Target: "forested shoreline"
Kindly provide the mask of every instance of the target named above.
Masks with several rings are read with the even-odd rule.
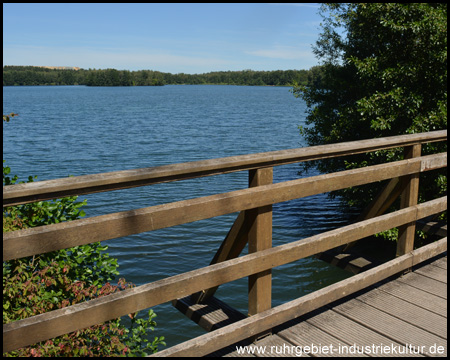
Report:
[[[212,84],[235,85],[272,86],[291,86],[295,84],[306,84],[308,77],[313,71],[314,67],[309,70],[292,70],[258,71],[249,70],[235,71],[222,71],[199,74],[187,74],[183,73],[173,74],[150,70],[142,70],[136,71],[109,69],[52,69],[34,66],[3,66],[3,86],[66,85],[109,86],[158,86],[176,84]]]

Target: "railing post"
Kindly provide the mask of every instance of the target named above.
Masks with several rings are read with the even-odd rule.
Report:
[[[416,205],[418,202],[419,178],[419,173],[409,175],[401,178],[401,180],[407,184],[401,194],[400,205],[401,209]],[[414,249],[415,227],[415,221],[399,227],[399,231],[396,255],[400,256],[410,252]],[[411,146],[405,147],[405,153],[404,158],[408,159],[422,156],[421,155],[421,144],[417,144]]]
[[[248,241],[248,254],[267,249],[272,247],[272,205],[246,210],[245,220],[249,226]],[[271,269],[249,276],[248,291],[249,300],[248,309],[249,316],[256,314],[271,308],[271,284],[272,278],[271,273]],[[249,171],[249,187],[273,184],[273,168],[263,168]]]

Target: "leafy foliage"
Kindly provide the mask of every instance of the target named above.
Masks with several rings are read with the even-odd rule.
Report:
[[[313,50],[323,64],[310,77],[307,85],[294,87],[292,93],[306,101],[308,108],[307,125],[299,130],[310,145],[316,145],[446,129],[447,125],[447,3],[328,3],[321,6],[323,19],[322,32]],[[403,159],[403,152],[400,148],[352,156],[345,159],[338,158],[318,161],[316,165],[325,173]],[[421,174],[419,201],[425,201],[446,194],[446,171]],[[346,204],[365,207],[381,188],[372,184],[337,192],[332,195],[341,195]],[[446,142],[425,144],[422,149],[422,155],[446,151]]]
[[[3,267],[3,323],[6,324],[16,320],[22,319],[92,299],[108,295],[134,286],[120,279],[118,285],[104,284],[100,287],[93,285],[88,286],[84,281],[74,281],[70,274],[72,270],[68,264],[62,267],[54,261],[38,271],[30,272],[27,262],[20,262],[13,270]],[[129,329],[123,326],[120,319],[113,320],[33,345],[3,354],[9,356],[114,356],[127,355],[142,356],[156,352],[158,344],[164,344],[162,339],[155,338],[152,343],[143,337],[148,329],[153,330],[157,323],[152,319],[156,316],[151,309],[148,314],[148,319],[137,319],[135,314],[129,314],[132,319]]]
[[[3,120],[4,122],[8,122],[10,121],[12,117],[17,116],[18,116],[18,114],[12,113],[11,113],[7,115],[3,115]]]

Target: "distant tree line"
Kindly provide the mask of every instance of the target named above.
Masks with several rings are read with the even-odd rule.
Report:
[[[173,74],[150,70],[142,70],[136,71],[109,69],[81,69],[77,70],[67,69],[52,69],[34,66],[3,66],[3,86],[38,85],[76,85],[99,86],[159,86],[167,84],[212,84],[270,86],[291,86],[295,84],[306,84],[309,76],[314,69],[304,70],[253,71],[253,70],[211,72],[202,74],[187,74],[183,73]]]

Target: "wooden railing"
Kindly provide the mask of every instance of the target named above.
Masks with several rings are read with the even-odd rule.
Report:
[[[181,345],[162,351],[160,355],[198,355],[206,354],[256,333],[267,330],[285,320],[364,287],[411,266],[417,262],[446,250],[446,239],[433,244],[427,249],[413,251],[415,221],[447,209],[447,197],[440,198],[417,205],[418,177],[421,172],[446,167],[447,153],[420,156],[421,144],[447,140],[447,130],[391,137],[193,162],[149,168],[75,177],[8,186],[3,188],[3,207],[60,197],[121,189],[245,170],[249,170],[249,188],[230,192],[45,226],[5,233],[3,241],[3,261],[9,260],[173,226],[235,212],[241,212],[209,266],[160,280],[110,295],[14,322],[3,326],[3,353],[12,350],[113,319],[169,301],[193,294],[199,302],[212,295],[219,285],[249,276],[249,314],[253,315],[235,327],[231,325]],[[400,235],[396,263],[373,273],[368,271],[349,280],[315,292],[313,297],[306,296],[276,308],[271,308],[271,269],[360,239],[399,226]],[[380,197],[381,201],[377,201],[359,222],[305,239],[272,248],[272,204],[345,188],[392,179]],[[399,147],[405,147],[405,160],[390,163],[272,184],[272,168],[277,165],[349,155]],[[392,195],[393,182],[400,183],[401,209],[393,213],[381,215]],[[248,241],[250,254],[237,257]]]

